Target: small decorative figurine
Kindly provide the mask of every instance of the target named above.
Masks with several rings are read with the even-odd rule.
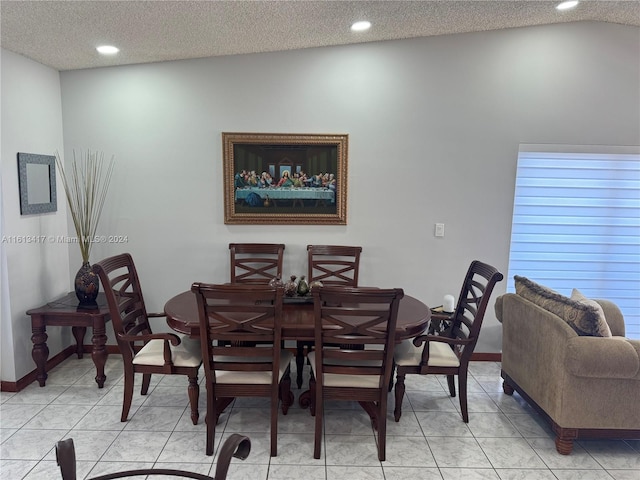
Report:
[[[298,295],[303,296],[307,295],[309,291],[309,286],[306,280],[304,275],[302,275],[299,282],[298,281],[297,290]]]
[[[276,275],[276,277],[272,278],[269,282],[269,286],[272,287],[284,287],[284,283],[281,279],[280,275]]]
[[[291,297],[296,295],[297,291],[297,287],[296,278],[298,278],[294,275],[292,275],[289,281],[285,284],[284,291],[285,295]]]

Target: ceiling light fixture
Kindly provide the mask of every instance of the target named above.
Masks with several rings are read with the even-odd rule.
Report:
[[[556,6],[556,9],[559,10],[563,11],[564,10],[568,10],[576,7],[579,3],[579,1],[575,0],[570,0],[568,1],[564,1],[560,3]]]
[[[105,46],[99,46],[95,49],[101,54],[106,55],[111,55],[115,54],[119,52],[119,50],[117,47],[108,45],[103,45]]]
[[[367,30],[371,27],[371,23],[368,21],[360,21],[353,23],[351,26],[351,30],[354,31],[363,31]]]

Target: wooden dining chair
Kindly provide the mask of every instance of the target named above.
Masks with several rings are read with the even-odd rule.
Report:
[[[230,257],[230,283],[237,283],[262,284],[268,284],[270,280],[276,277],[282,278],[284,244],[258,243],[229,243]]]
[[[468,423],[467,388],[468,365],[477,342],[486,309],[495,284],[503,279],[503,276],[496,268],[476,260],[470,264],[462,286],[455,311],[451,318],[451,324],[439,335],[421,335],[411,340],[406,340],[397,346],[394,358],[396,371],[394,419],[397,423],[401,419],[402,403],[405,391],[405,375],[410,374],[446,374],[450,396],[455,398],[456,392],[454,377],[458,375],[459,400],[463,422]]]
[[[90,477],[85,480],[106,480],[147,475],[156,476],[165,476],[203,480],[226,480],[231,459],[234,457],[244,460],[248,457],[251,449],[251,443],[248,437],[238,434],[231,434],[223,444],[219,453],[214,477],[184,470],[155,468],[145,469],[133,469]],[[71,437],[56,443],[56,461],[60,468],[63,480],[77,480],[76,471],[76,462],[74,441]]]
[[[343,286],[358,287],[359,264],[362,247],[358,246],[324,245],[307,245],[308,263],[308,283],[318,281],[327,286]],[[296,382],[299,389],[303,382],[303,370],[305,359],[305,348],[309,352],[313,346],[313,342],[307,341],[297,341],[296,358],[297,373]]]
[[[404,294],[402,289],[387,289],[340,287],[322,287],[313,290],[315,327],[315,348],[308,356],[312,372],[310,383],[311,395],[311,411],[315,418],[314,458],[320,459],[324,408],[324,401],[329,399],[358,401],[371,416],[373,426],[378,432],[378,459],[384,462],[386,455],[386,421],[388,386],[392,374],[395,334],[399,304]],[[347,348],[335,347],[347,343],[361,348]]]
[[[94,271],[98,274],[104,290],[116,339],[124,363],[124,396],[121,421],[126,422],[132,402],[135,373],[142,373],[141,395],[147,395],[152,374],[183,375],[188,376],[188,395],[191,408],[191,420],[195,426],[198,421],[198,400],[199,394],[198,371],[202,363],[202,358],[199,342],[186,336],[169,333],[152,333],[149,318],[165,317],[164,313],[147,313],[138,275],[131,254],[126,253],[107,258],[93,265]]]
[[[207,396],[206,433],[206,455],[212,455],[216,424],[219,416],[236,397],[270,397],[271,456],[277,456],[277,426],[279,400],[285,416],[294,399],[290,386],[290,362],[293,356],[290,352],[281,348],[283,288],[260,285],[217,285],[194,283],[191,288],[197,299],[200,324],[201,347],[203,354]]]
[[[307,245],[308,259],[308,282],[319,281],[326,286],[345,286],[358,287],[359,264],[362,247],[358,246],[322,245]]]

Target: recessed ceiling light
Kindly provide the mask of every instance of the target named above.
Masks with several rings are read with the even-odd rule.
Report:
[[[580,1],[574,0],[570,0],[568,1],[564,1],[558,4],[556,7],[557,10],[566,10],[571,9],[577,6],[579,2]]]
[[[351,26],[351,30],[354,31],[363,31],[367,30],[371,27],[371,23],[368,21],[360,21],[353,23]]]
[[[115,54],[119,52],[119,50],[117,47],[108,45],[103,45],[105,46],[100,46],[96,48],[97,51],[102,54],[107,55],[111,55]]]

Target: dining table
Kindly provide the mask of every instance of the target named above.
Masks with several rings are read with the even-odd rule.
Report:
[[[283,340],[295,340],[314,341],[314,312],[312,295],[303,297],[284,297],[283,302],[282,335]],[[200,333],[198,308],[195,294],[189,290],[181,293],[173,297],[166,302],[164,309],[169,327],[178,332],[187,335],[192,338],[199,338]],[[431,319],[431,310],[426,304],[414,297],[405,294],[400,301],[395,332],[396,342],[415,337],[425,331]]]
[[[312,296],[299,297],[295,296],[283,298],[282,329],[282,340],[314,341],[314,305]],[[168,326],[175,331],[187,335],[192,338],[199,338],[200,334],[198,305],[195,294],[189,290],[176,295],[167,301],[164,308]],[[428,328],[431,318],[431,310],[426,304],[412,296],[404,295],[399,304],[395,336],[396,343],[412,338],[422,333]],[[307,408],[311,405],[310,391],[308,390],[300,394],[298,402],[302,408]],[[373,413],[366,405],[362,405],[371,417],[372,423],[376,428],[377,422]]]

